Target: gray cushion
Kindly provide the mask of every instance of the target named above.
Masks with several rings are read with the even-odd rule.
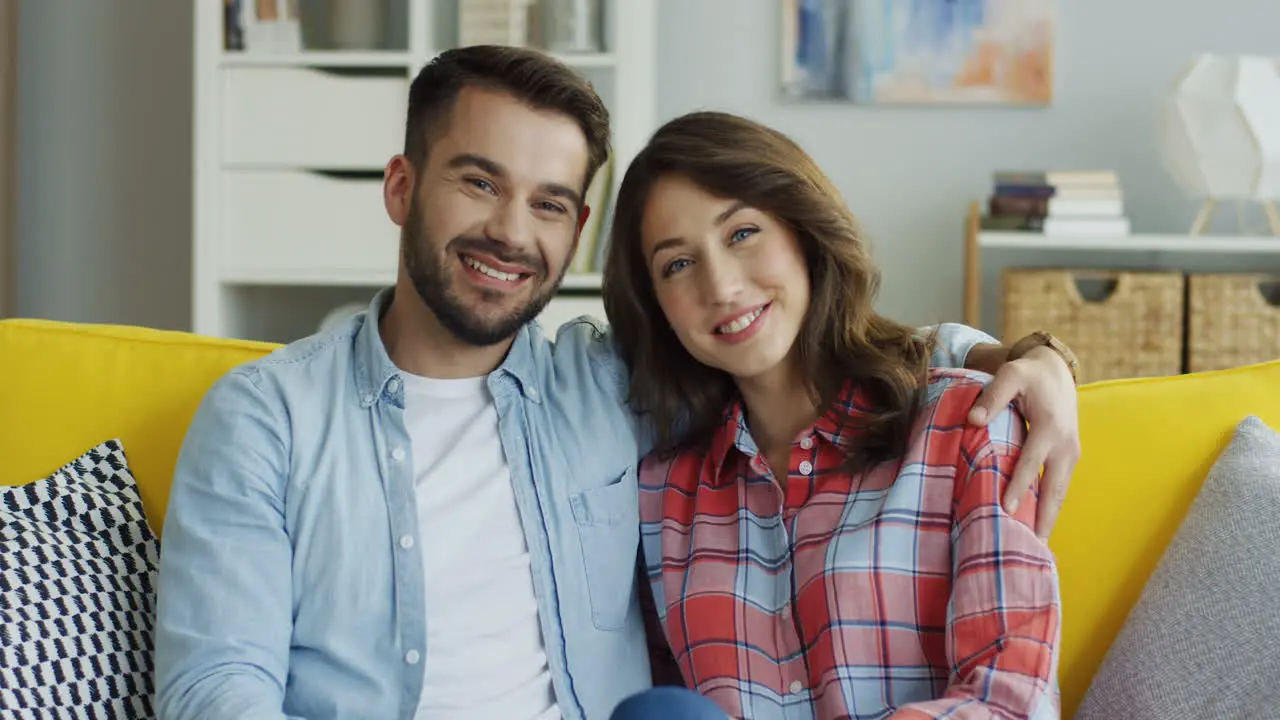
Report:
[[[1280,435],[1252,415],[1239,424],[1230,443],[1214,465],[1188,513],[1099,670],[1076,716],[1077,720],[1201,718],[1220,719],[1274,717],[1280,704]],[[1064,622],[1070,622],[1069,607]]]

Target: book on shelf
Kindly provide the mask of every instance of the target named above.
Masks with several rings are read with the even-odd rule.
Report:
[[[1131,226],[1125,211],[1123,195],[1117,174],[1108,170],[1018,171],[1003,170],[994,172],[992,180],[993,190],[987,201],[987,211],[979,221],[982,230],[1016,231],[1054,235],[1121,236],[1130,234]]]
[[[599,168],[587,192],[585,202],[590,209],[590,213],[581,231],[578,245],[568,271],[574,273],[589,273],[598,272],[602,269],[603,251],[607,238],[606,220],[612,209],[612,195],[614,162],[611,154],[603,165]]]

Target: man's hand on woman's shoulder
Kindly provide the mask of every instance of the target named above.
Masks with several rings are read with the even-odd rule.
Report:
[[[1036,527],[1037,535],[1047,539],[1056,522],[1059,511],[1065,499],[1072,473],[1081,455],[1075,378],[1067,361],[1051,347],[1041,346],[1030,350],[1017,359],[1001,362],[994,370],[994,378],[976,402],[969,419],[976,424],[987,424],[1012,401],[1027,418],[1028,435],[1004,499],[1005,506],[1012,512],[1032,486],[1043,468]]]

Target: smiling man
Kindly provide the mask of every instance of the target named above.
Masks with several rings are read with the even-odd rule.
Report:
[[[626,371],[605,328],[593,320],[570,323],[553,342],[532,322],[558,289],[587,215],[584,192],[609,152],[609,115],[595,92],[575,73],[544,55],[518,48],[472,47],[441,54],[422,70],[410,89],[404,152],[386,165],[383,197],[389,217],[403,229],[397,281],[374,298],[368,311],[339,329],[299,341],[232,371],[210,390],[190,427],[174,477],[163,539],[156,636],[157,706],[162,720],[391,718],[606,719],[622,700],[652,684],[636,576],[639,534],[635,468],[653,433],[626,406]],[[1007,388],[1048,414],[1031,431],[1065,427],[1073,441],[1074,400],[1045,393],[1070,375],[1062,362],[1038,349],[1002,366]],[[985,356],[994,370],[1008,356],[995,345],[968,352],[987,337],[963,326],[945,326],[936,362],[947,364]]]

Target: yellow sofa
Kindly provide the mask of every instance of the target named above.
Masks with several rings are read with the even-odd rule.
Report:
[[[1061,671],[1064,717],[1072,716],[1094,673],[1214,461],[1245,414],[1255,414],[1274,427],[1280,427],[1280,365],[1279,361],[1237,369],[1169,378],[1105,382],[1081,388],[1079,398],[1083,456],[1051,542],[1060,565],[1065,610]],[[157,532],[161,531],[170,475],[187,425],[208,386],[230,368],[271,351],[271,344],[213,339],[180,333],[123,327],[82,325],[30,320],[6,320],[0,322],[0,443],[4,450],[0,484],[13,485],[41,478],[105,439],[120,438],[139,484],[147,513]]]

